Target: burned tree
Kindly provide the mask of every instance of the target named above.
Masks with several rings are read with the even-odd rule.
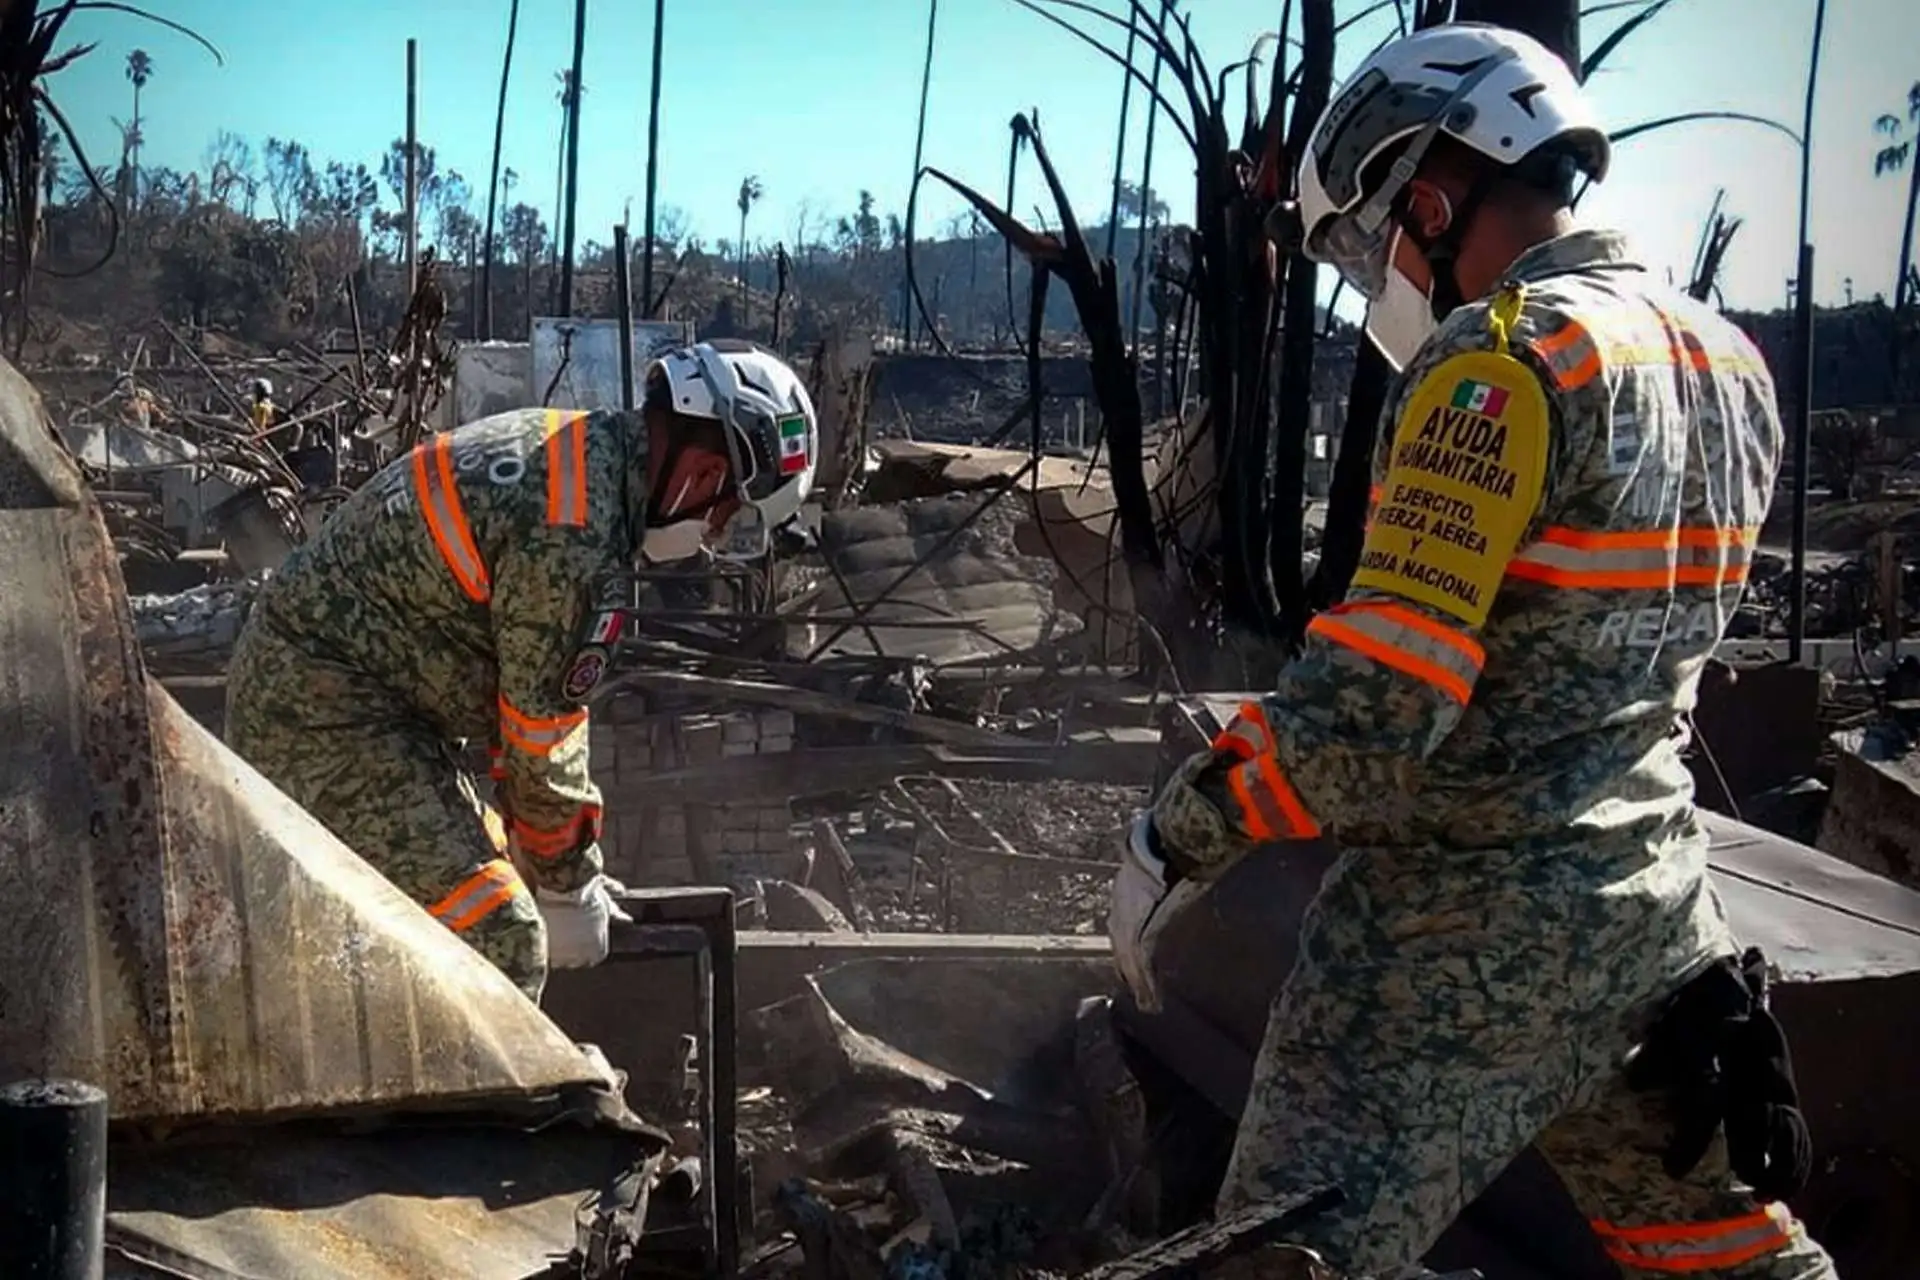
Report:
[[[45,123],[51,122],[72,153],[79,172],[109,212],[108,243],[99,260],[78,274],[90,273],[112,256],[119,232],[119,210],[102,185],[68,119],[48,92],[45,80],[95,48],[87,43],[54,50],[71,16],[82,7],[107,7],[156,23],[190,37],[221,61],[221,55],[210,43],[184,26],[128,5],[83,5],[80,0],[63,0],[43,10],[38,0],[0,0],[0,153],[0,218],[5,222],[6,268],[12,279],[16,311],[8,318],[16,357],[26,341],[31,283],[40,237]]]
[[[1127,342],[1112,258],[1094,256],[1055,172],[1034,117],[1015,117],[1007,206],[1012,204],[1014,162],[1022,145],[1031,145],[1059,219],[1058,234],[1036,233],[962,181],[929,167],[915,178],[931,175],[961,193],[1033,266],[1033,293],[1025,342],[1037,367],[1040,307],[1050,278],[1065,281],[1090,344],[1094,385],[1116,498],[1119,538],[1141,620],[1187,682],[1258,679],[1259,671],[1220,669],[1220,640],[1229,635],[1255,638],[1257,665],[1266,665],[1303,631],[1308,615],[1301,563],[1305,412],[1311,384],[1316,269],[1300,257],[1277,263],[1261,227],[1267,208],[1290,193],[1291,158],[1330,93],[1336,22],[1333,0],[1302,0],[1300,61],[1290,67],[1286,42],[1265,36],[1248,57],[1213,73],[1193,39],[1186,19],[1170,7],[1131,0],[1126,18],[1074,0],[1017,0],[1119,64],[1187,143],[1199,172],[1194,228],[1187,234],[1187,269],[1176,286],[1191,302],[1204,409],[1163,447],[1150,485],[1137,365]],[[1062,12],[1136,33],[1137,46],[1173,84],[1165,91],[1106,41],[1060,16]],[[1255,78],[1270,47],[1273,55],[1264,111]],[[1239,93],[1228,88],[1236,72],[1245,82]]]

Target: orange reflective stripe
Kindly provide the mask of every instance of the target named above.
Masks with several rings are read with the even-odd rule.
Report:
[[[547,412],[545,445],[547,469],[546,523],[551,526],[585,527],[588,515],[586,414],[577,414],[564,420],[560,410],[550,408]]]
[[[1574,589],[1670,589],[1676,586],[1718,587],[1746,582],[1758,533],[1757,528],[1693,528],[1600,533],[1553,527],[1543,530],[1537,541],[1523,548],[1508,565],[1508,576]]]
[[[544,757],[550,754],[586,721],[588,713],[585,708],[553,717],[543,718],[530,717],[516,708],[502,694],[498,700],[502,738],[508,744],[528,754]]]
[[[413,450],[412,471],[418,500],[430,533],[446,565],[466,596],[476,603],[486,603],[490,597],[490,581],[464,513],[453,472],[450,435],[442,433]]]
[[[514,834],[522,852],[542,860],[549,860],[571,851],[582,843],[599,839],[602,810],[596,805],[582,805],[573,818],[558,828],[548,829],[536,827],[518,818],[513,821]]]
[[[487,863],[429,908],[429,912],[456,933],[463,932],[509,901],[525,893],[525,886],[509,861],[497,859]]]
[[[489,764],[489,780],[499,781],[505,778],[506,772],[503,760],[503,749],[497,746],[488,748]]]
[[[1587,384],[1600,374],[1602,367],[1600,352],[1588,330],[1577,321],[1569,321],[1565,326],[1554,332],[1530,341],[1528,345],[1546,365],[1557,386],[1563,390],[1572,390]]]
[[[1473,685],[1485,664],[1484,648],[1470,636],[1434,621],[1406,607],[1387,602],[1357,601],[1337,605],[1316,617],[1307,630],[1434,687],[1463,705],[1469,701]]]
[[[1755,1213],[1734,1218],[1695,1224],[1668,1224],[1623,1228],[1597,1219],[1590,1224],[1610,1258],[1624,1266],[1643,1271],[1683,1273],[1719,1270],[1748,1262],[1791,1243],[1783,1207],[1772,1205]]]
[[[1210,749],[1216,752],[1231,755],[1240,760],[1249,760],[1274,749],[1274,738],[1265,718],[1263,709],[1257,701],[1248,700],[1241,705],[1234,720],[1222,729],[1210,745]]]
[[[1210,749],[1240,761],[1228,772],[1228,786],[1247,834],[1255,841],[1312,838],[1321,830],[1279,768],[1273,733],[1260,703],[1251,700],[1242,704],[1236,717],[1215,737]]]
[[[1262,754],[1233,767],[1228,774],[1229,789],[1238,808],[1241,822],[1250,838],[1256,841],[1311,838],[1320,834],[1320,828],[1283,775],[1273,754]]]

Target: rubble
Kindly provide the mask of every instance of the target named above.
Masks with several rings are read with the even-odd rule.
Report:
[[[255,596],[272,574],[265,571],[242,578],[210,583],[173,594],[129,596],[135,636],[154,671],[224,669]]]

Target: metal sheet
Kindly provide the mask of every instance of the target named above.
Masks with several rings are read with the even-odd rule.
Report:
[[[533,320],[530,397],[529,404],[588,410],[621,408],[620,347],[619,326],[616,320],[539,317]],[[692,325],[677,321],[643,321],[634,324],[634,370],[638,397],[646,362],[663,349],[693,340]]]
[[[45,1075],[81,1078],[108,1089],[115,1118],[195,1119],[538,1094],[599,1079],[590,1061],[509,982],[188,717],[142,670],[118,565],[97,508],[52,440],[36,396],[14,370],[0,362],[0,896],[34,909],[15,912],[0,944],[0,1078]]]
[[[184,1148],[121,1143],[110,1154],[109,1248],[182,1274],[248,1280],[417,1280],[421,1277],[460,1277],[475,1280],[532,1280],[575,1242],[575,1208],[645,1156],[638,1143],[618,1133],[569,1129],[533,1135],[497,1130],[391,1132],[351,1137],[275,1130],[269,1143],[254,1140]]]

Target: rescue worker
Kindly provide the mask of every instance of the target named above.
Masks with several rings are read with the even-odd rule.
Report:
[[[274,424],[276,417],[276,408],[273,402],[273,390],[271,382],[262,376],[251,380],[249,387],[249,416],[256,437],[264,436]]]
[[[650,538],[676,540],[693,523],[719,555],[748,559],[766,553],[770,532],[796,514],[811,488],[818,448],[816,416],[803,383],[783,361],[747,343],[711,342],[667,351],[646,367],[644,408],[636,413],[521,409],[429,437],[358,490],[262,589],[236,646],[227,692],[227,741],[241,756],[537,1000],[549,968],[587,967],[606,958],[612,902],[599,845],[601,798],[589,775],[587,699],[603,676],[625,623],[634,565]],[[484,803],[461,750],[466,742],[490,744],[498,815]]]
[[[1785,1050],[1710,883],[1679,722],[1739,599],[1782,456],[1782,430],[1772,383],[1756,349],[1721,316],[1664,285],[1617,233],[1576,228],[1569,211],[1578,179],[1604,180],[1610,158],[1603,125],[1565,66],[1535,41],[1498,28],[1458,23],[1397,39],[1364,62],[1317,123],[1301,163],[1297,220],[1308,255],[1333,265],[1371,301],[1366,329],[1393,364],[1364,551],[1347,598],[1317,617],[1273,693],[1246,706],[1207,751],[1186,762],[1136,823],[1114,887],[1110,924],[1118,968],[1143,1007],[1156,1007],[1151,953],[1168,920],[1259,844],[1331,834],[1344,848],[1304,918],[1297,961],[1272,1009],[1218,1210],[1338,1185],[1345,1204],[1282,1234],[1345,1276],[1412,1265],[1527,1144],[1538,1141],[1623,1275],[1795,1280],[1833,1276],[1832,1262],[1780,1202],[1805,1180],[1809,1156]]]

